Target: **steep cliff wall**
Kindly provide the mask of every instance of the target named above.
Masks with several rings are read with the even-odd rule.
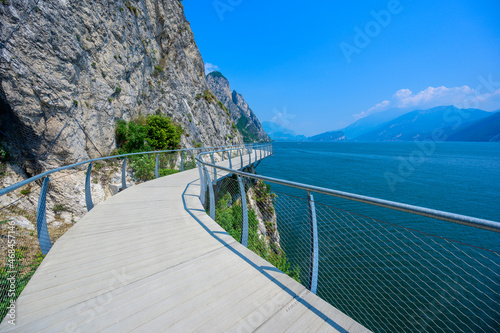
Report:
[[[232,120],[215,99],[201,98],[208,89],[204,73],[204,64],[179,0],[75,1],[64,0],[40,1],[33,7],[34,0],[6,0],[0,3],[0,38],[3,43],[0,50],[0,126],[2,141],[29,173],[34,173],[46,168],[108,154],[116,147],[114,131],[116,119],[130,120],[142,114],[161,113],[171,117],[185,129],[181,144],[187,148],[200,143],[207,145],[224,145],[242,143],[242,136],[232,127]]]
[[[242,134],[245,142],[253,142],[257,141],[264,142],[270,142],[271,140],[262,127],[260,122],[240,93],[231,90],[229,82],[220,72],[212,72],[207,75],[207,81],[211,91],[214,93],[218,100],[222,102],[229,111],[234,122],[239,130]]]

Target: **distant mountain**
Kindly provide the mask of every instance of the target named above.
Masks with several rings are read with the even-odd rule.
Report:
[[[439,129],[442,131],[441,136],[445,135],[449,137],[469,125],[483,118],[488,117],[492,113],[476,109],[459,109],[453,106],[442,106],[431,109],[412,111],[385,123],[374,130],[360,136],[356,137],[356,141],[406,141],[432,139],[432,134],[434,130]]]
[[[487,142],[500,141],[500,112],[497,112],[487,117],[475,122],[456,132],[449,137],[448,141],[480,141]]]
[[[342,141],[346,141],[346,137],[344,132],[342,131],[330,131],[307,138],[307,141],[320,142],[327,142]]]
[[[206,78],[210,90],[228,111],[234,123],[242,135],[244,142],[267,142],[271,140],[262,127],[260,122],[247,103],[241,94],[231,90],[229,82],[220,72],[215,71],[208,74]]]
[[[262,124],[263,128],[269,136],[273,141],[305,141],[307,138],[303,135],[298,135],[293,131],[273,122],[268,121],[264,121]]]
[[[365,117],[358,120],[345,128],[341,130],[345,133],[346,138],[351,140],[374,130],[385,123],[398,117],[408,112],[408,110],[398,109],[390,109],[388,110],[369,115]]]

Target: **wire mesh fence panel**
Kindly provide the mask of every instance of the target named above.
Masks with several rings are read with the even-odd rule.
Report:
[[[317,212],[320,241],[320,263],[318,295],[375,332],[395,331],[402,332],[453,332],[457,331],[476,332],[492,332],[500,330],[500,297],[498,293],[500,282],[500,255],[495,252],[366,217],[317,203]]]
[[[316,211],[319,239],[319,264],[318,295],[354,319],[375,332],[453,332],[457,331],[474,332],[497,332],[500,328],[500,296],[498,292],[500,283],[500,256],[498,252],[412,229],[399,225],[345,211],[316,201]],[[248,248],[307,287],[310,283],[312,250],[311,218],[306,190],[303,197],[282,192],[272,192],[270,186],[259,180],[243,178],[248,212]],[[216,204],[216,221],[237,240],[241,241],[242,211],[241,197],[237,177],[225,177],[214,185]],[[408,220],[421,218],[406,213]],[[216,174],[209,172],[212,182]]]
[[[280,244],[280,235],[276,225],[276,213],[272,201],[276,200],[263,181],[256,181],[242,177],[242,183],[245,193],[246,213],[248,224],[247,230],[248,234],[248,238],[247,247],[254,252],[287,274],[300,281],[300,269],[297,265],[292,266],[287,258],[287,254]],[[229,233],[236,241],[242,241],[243,216],[245,208],[242,204],[242,195],[237,177],[232,177],[226,177],[219,181],[214,185],[215,209],[215,221]],[[210,194],[208,194],[205,204],[205,208],[209,214]],[[212,172],[207,173],[213,178],[216,175]]]

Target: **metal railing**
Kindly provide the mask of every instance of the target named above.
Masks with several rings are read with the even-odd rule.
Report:
[[[195,156],[200,152],[210,152],[213,162],[230,158],[226,150],[221,152],[221,148],[230,148],[248,152],[252,152],[253,144],[222,147],[206,147],[186,149],[155,151],[125,154],[87,160],[47,171],[4,188],[0,189],[0,287],[0,319],[6,314],[10,301],[16,299],[56,240],[66,232],[79,218],[92,209],[96,203],[119,191],[124,190],[132,184],[157,178],[164,174],[196,168]],[[18,177],[7,172],[3,177]],[[115,193],[108,189],[110,185],[115,186]]]
[[[500,331],[500,223],[492,221],[379,199],[268,177],[206,161],[207,153],[201,153],[196,158],[202,182],[200,197],[209,215],[236,239],[249,248],[366,327],[376,332],[441,332],[446,331],[489,332]],[[272,155],[272,146],[255,147],[254,152],[265,157]],[[424,231],[414,226],[426,226]],[[271,190],[269,183],[278,189]],[[345,202],[349,208],[342,207]]]

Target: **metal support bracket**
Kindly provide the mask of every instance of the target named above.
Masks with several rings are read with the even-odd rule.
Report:
[[[37,231],[40,248],[43,255],[46,255],[49,251],[51,249],[52,245],[48,231],[47,227],[46,212],[46,198],[48,186],[50,180],[48,176],[44,180],[41,188],[38,202],[37,213]]]
[[[246,247],[248,246],[248,212],[246,198],[245,189],[240,176],[238,174],[238,177],[237,175],[240,192],[241,197],[242,213],[242,227],[241,240],[241,244]]]
[[[205,204],[206,185],[205,181],[205,177],[203,172],[202,167],[200,162],[197,162],[200,176],[200,200],[203,205]]]
[[[122,165],[122,191],[126,189],[127,188],[126,179],[126,171],[127,161],[127,157],[125,157],[125,158]]]
[[[156,155],[155,168],[155,177],[156,179],[159,178],[159,154]]]
[[[311,248],[311,259],[310,270],[309,289],[312,293],[316,294],[317,290],[318,277],[319,255],[318,233],[316,213],[314,199],[312,194],[308,191],[309,212],[310,226]]]
[[[88,169],[87,170],[85,186],[85,197],[86,201],[87,211],[90,211],[94,206],[92,200],[91,189],[91,185],[90,183],[91,179],[91,175],[92,163],[89,163]]]
[[[184,151],[181,151],[181,161],[180,170],[181,172],[184,171]]]
[[[205,178],[206,178],[209,190],[209,208],[210,216],[214,221],[215,219],[215,201],[214,190],[212,184],[211,178],[206,167],[204,167],[205,174]]]
[[[217,182],[217,170],[214,166],[213,168],[214,178],[214,182]],[[211,160],[212,164],[215,164],[214,155],[215,154],[211,153]]]

